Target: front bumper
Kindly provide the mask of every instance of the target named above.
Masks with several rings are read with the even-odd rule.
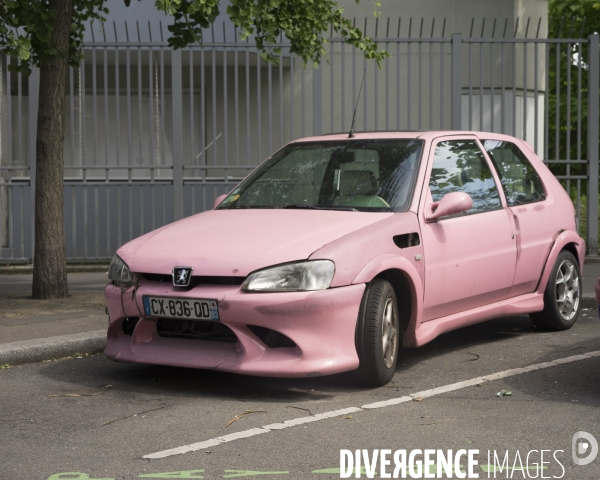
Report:
[[[110,283],[105,290],[105,297],[110,317],[105,355],[112,360],[216,370],[245,374],[284,377],[308,377],[332,374],[357,369],[359,362],[355,347],[355,329],[360,303],[365,286],[361,284],[312,292],[271,293],[242,293],[238,286],[200,285],[186,292],[164,283],[151,282],[140,285],[134,295],[133,287],[123,291],[120,287]],[[238,341],[230,342],[183,338],[168,338],[158,335],[156,318],[143,318],[142,295],[218,299],[221,323],[230,328]],[[286,336],[296,344],[292,347],[269,348],[247,325],[271,329]],[[132,333],[128,335],[122,330],[125,319],[140,317]]]

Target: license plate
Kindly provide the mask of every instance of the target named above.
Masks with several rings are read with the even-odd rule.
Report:
[[[191,299],[171,297],[163,297],[143,296],[143,303],[146,316],[181,319],[211,320],[219,322],[218,301],[213,299]]]

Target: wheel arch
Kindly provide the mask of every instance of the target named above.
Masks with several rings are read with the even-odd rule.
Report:
[[[543,294],[545,289],[553,267],[557,257],[564,250],[568,251],[574,255],[578,263],[580,274],[583,272],[583,262],[585,255],[585,242],[575,231],[565,230],[558,234],[550,250],[539,282],[536,290],[538,294]]]
[[[417,269],[411,261],[404,257],[389,254],[375,257],[360,271],[352,283],[356,284],[363,283],[368,284],[376,279],[384,279],[390,282],[396,295],[400,317],[403,346],[408,347],[413,346],[416,341],[415,330],[421,316],[423,297],[423,286],[421,277]]]
[[[561,250],[562,251],[566,250],[573,254],[576,259],[578,263],[578,266],[581,271],[582,263],[579,257],[579,252],[578,252],[576,244],[573,242],[571,242],[564,245]]]
[[[412,294],[412,289],[409,278],[404,271],[396,268],[392,268],[378,273],[372,280],[380,279],[387,280],[392,286],[396,296],[399,318],[400,334],[403,336],[408,327],[413,309],[412,305],[413,301]]]

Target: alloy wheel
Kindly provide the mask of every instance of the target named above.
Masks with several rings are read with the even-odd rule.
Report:
[[[383,358],[386,368],[391,368],[394,362],[397,349],[398,329],[398,315],[394,306],[394,302],[392,298],[388,298],[385,305],[383,314],[382,325],[382,346]]]
[[[557,271],[556,280],[556,300],[559,311],[564,320],[570,320],[577,314],[579,303],[579,278],[576,267],[570,259],[565,259],[560,265]]]

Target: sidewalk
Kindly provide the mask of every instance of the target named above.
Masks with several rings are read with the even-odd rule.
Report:
[[[13,365],[69,356],[74,354],[97,353],[103,350],[105,342],[107,323],[103,293],[107,281],[105,273],[68,273],[68,280],[71,297],[67,299],[40,301],[31,300],[31,274],[0,274],[0,366],[7,364]],[[583,278],[583,308],[596,308],[594,289],[596,280],[600,275],[600,263],[585,263]]]
[[[105,341],[107,325],[103,295],[104,288],[107,283],[106,273],[68,273],[70,298],[53,300],[38,301],[31,299],[32,274],[0,274],[0,365],[27,363],[53,358],[60,358],[74,354],[97,353],[103,350]]]

